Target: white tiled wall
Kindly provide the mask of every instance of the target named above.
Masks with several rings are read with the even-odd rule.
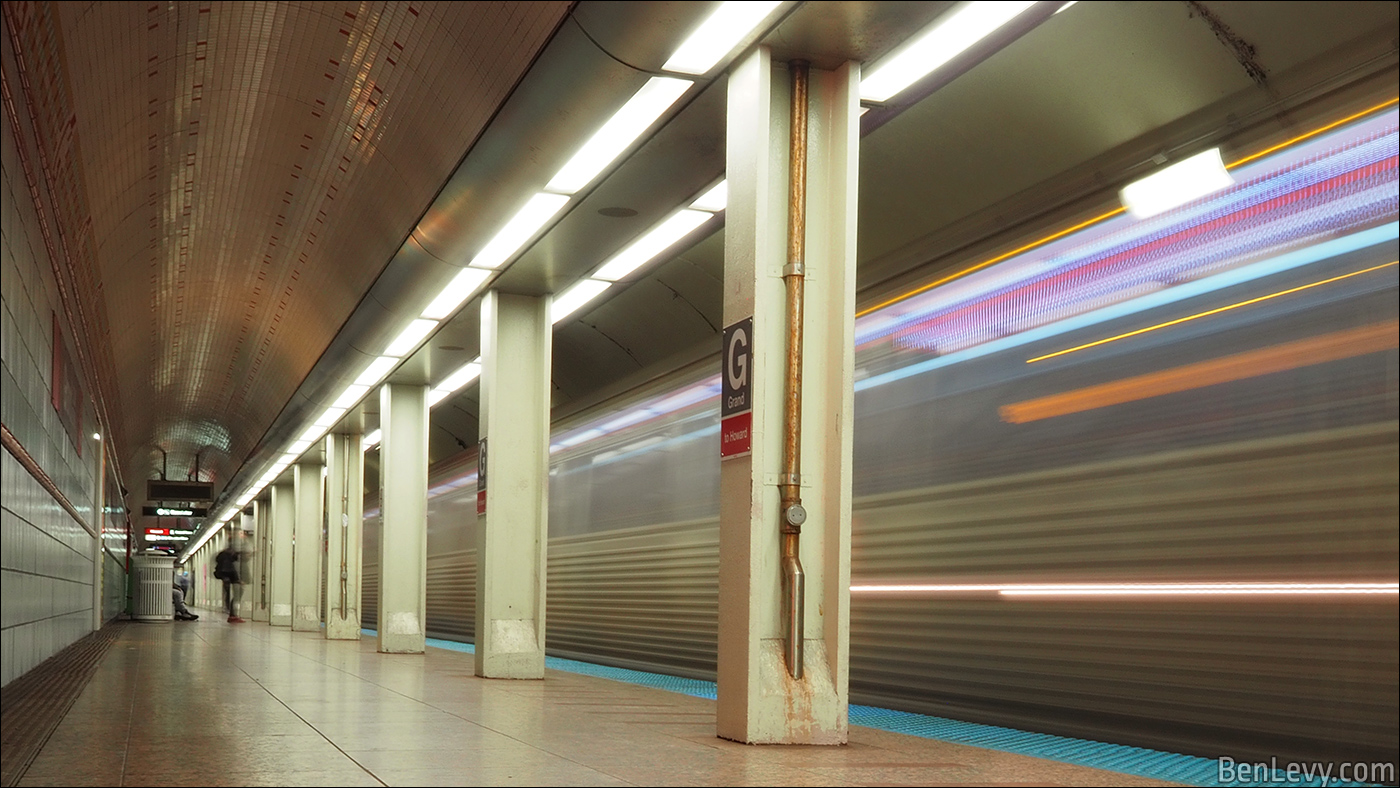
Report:
[[[59,305],[44,244],[16,152],[10,123],[0,123],[3,137],[3,181],[0,193],[3,242],[0,246],[0,368],[0,418],[84,518],[91,520],[94,485],[92,446],[80,457],[50,403],[53,314]],[[4,685],[91,631],[92,588],[91,537],[7,451],[0,450],[0,607],[0,683]]]

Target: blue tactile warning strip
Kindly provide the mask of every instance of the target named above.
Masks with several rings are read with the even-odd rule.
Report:
[[[1309,787],[1362,786],[1374,784],[1342,781],[1318,774],[1289,773],[1281,767],[1269,772],[1260,764],[1233,764],[1202,757],[967,722],[920,714],[852,704],[848,707],[851,724],[925,738],[1031,756],[1081,766],[1199,786],[1305,786]],[[546,668],[629,683],[712,700],[716,699],[716,683],[547,656]],[[426,640],[428,646],[474,654],[474,644],[430,638]],[[1231,776],[1243,776],[1240,766],[1247,770],[1249,778],[1230,780]],[[376,636],[376,631],[365,629],[364,634]]]

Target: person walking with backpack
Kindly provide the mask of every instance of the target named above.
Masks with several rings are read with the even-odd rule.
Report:
[[[238,608],[242,593],[242,585],[239,569],[241,557],[234,544],[235,537],[231,536],[228,545],[216,556],[215,577],[223,581],[223,595],[228,614],[228,623],[246,623],[238,614]]]

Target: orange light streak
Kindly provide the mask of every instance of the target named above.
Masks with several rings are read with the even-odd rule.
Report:
[[[1033,363],[1101,345],[1209,316],[1317,287],[1400,264],[1400,260],[1367,268],[1277,292],[1161,323],[1033,358],[1028,359],[1026,363]]]
[[[1315,337],[1115,381],[1003,406],[999,410],[1002,421],[1019,424],[1116,405],[1366,354],[1400,347],[1400,321],[1391,321]]]
[[[1366,109],[1317,128],[1235,161],[1226,165],[1227,169],[1235,168],[1277,151],[1301,142],[1377,111],[1387,108],[1400,102],[1400,97],[1395,97]]]

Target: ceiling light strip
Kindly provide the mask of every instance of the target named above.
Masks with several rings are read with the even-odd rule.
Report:
[[[608,260],[591,278],[614,282],[634,272],[688,235],[713,217],[713,213],[688,209],[683,209],[672,215]]]
[[[732,1],[723,3],[690,35],[663,65],[661,70],[698,76],[707,73],[782,4],[780,0],[750,0]]]
[[[543,226],[567,204],[569,196],[561,194],[537,193],[524,205],[517,212],[472,260],[469,265],[476,268],[495,269],[511,259]]]
[[[872,65],[867,75],[861,79],[860,93],[863,100],[883,102],[944,65],[1034,6],[1035,2],[981,1],[968,3],[939,19],[894,52]]]
[[[556,324],[595,298],[610,287],[612,283],[593,279],[586,279],[579,282],[559,295],[552,298],[550,310],[551,322]]]
[[[664,77],[652,77],[580,148],[546,185],[546,190],[562,195],[572,195],[588,185],[642,135],[694,84],[689,80]]]

